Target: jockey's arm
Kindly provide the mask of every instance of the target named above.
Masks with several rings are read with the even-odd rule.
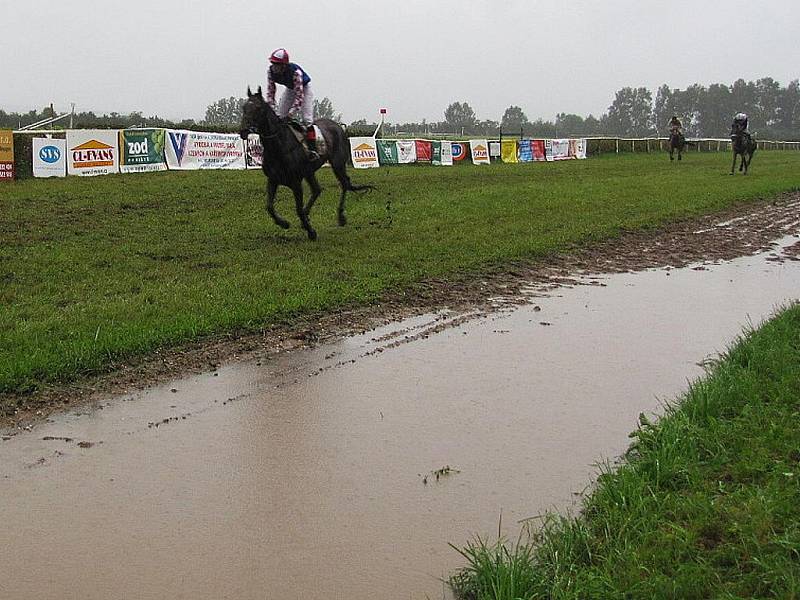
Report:
[[[301,69],[297,68],[294,73],[293,82],[294,99],[290,110],[290,114],[294,114],[300,110],[302,106],[305,92],[303,84],[303,75]]]
[[[274,110],[276,109],[275,99],[276,89],[276,85],[272,75],[271,69],[268,69],[267,84],[267,96],[266,100],[270,107]]]

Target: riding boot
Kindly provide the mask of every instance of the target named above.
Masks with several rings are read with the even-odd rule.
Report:
[[[318,160],[320,158],[316,148],[316,134],[313,124],[307,128],[306,137],[306,142],[309,153],[309,160],[314,161]]]

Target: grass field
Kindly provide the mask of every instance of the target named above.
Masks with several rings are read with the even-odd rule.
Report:
[[[794,305],[754,333],[749,333],[700,381],[656,423],[642,422],[625,462],[618,470],[605,469],[577,519],[548,515],[542,528],[510,545],[476,542],[462,549],[467,566],[451,579],[458,597],[471,600],[558,599],[603,599],[800,598],[800,396],[800,304]]]
[[[384,168],[350,173],[355,183],[373,183],[379,190],[367,195],[349,194],[348,227],[336,227],[336,186],[331,173],[323,170],[321,180],[326,190],[311,214],[320,239],[311,244],[298,226],[284,232],[273,224],[263,209],[265,181],[261,172],[178,172],[54,180],[31,180],[0,186],[0,393],[21,392],[108,368],[111,361],[204,336],[234,331],[256,331],[271,324],[345,304],[374,301],[379,295],[426,278],[473,272],[491,265],[555,252],[569,245],[616,235],[621,229],[643,228],[800,188],[800,152],[759,152],[749,176],[729,177],[729,154],[697,153],[680,163],[670,163],[664,154],[611,156],[554,164]],[[297,221],[289,192],[281,189],[277,209],[295,225]]]

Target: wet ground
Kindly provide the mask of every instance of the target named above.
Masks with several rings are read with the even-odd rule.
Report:
[[[710,261],[630,273],[650,260],[676,266],[692,256],[689,245],[643,237],[639,249],[605,265],[613,274],[594,275],[603,254],[572,261],[586,272],[569,272],[554,259],[547,277],[532,275],[489,282],[479,309],[460,308],[419,315],[329,343],[259,356],[120,396],[101,397],[32,425],[8,430],[0,439],[0,522],[4,528],[0,560],[0,598],[386,598],[441,598],[445,593],[442,579],[464,563],[447,542],[462,545],[474,535],[495,538],[501,513],[504,535],[516,536],[520,521],[550,509],[570,509],[590,482],[596,461],[621,455],[640,412],[651,413],[686,389],[688,382],[749,323],[756,325],[779,305],[800,295],[800,229],[796,199],[750,217],[748,240],[739,234],[749,228],[746,214],[716,223],[693,223],[683,231],[700,248],[718,235]],[[767,252],[726,260],[759,248],[781,235]],[[663,248],[658,258],[649,258],[644,247]],[[736,240],[724,254],[726,236]]]

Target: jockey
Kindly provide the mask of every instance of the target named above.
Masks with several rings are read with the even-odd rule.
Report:
[[[669,125],[670,133],[676,133],[681,136],[683,135],[681,122],[678,118],[677,115],[673,115],[668,125]]]
[[[306,128],[306,138],[311,160],[318,158],[316,151],[316,137],[313,124],[314,118],[313,111],[314,95],[310,84],[311,78],[300,66],[289,61],[288,52],[283,48],[277,48],[269,57],[270,65],[267,75],[267,101],[279,117],[283,118],[291,115],[297,115]],[[277,107],[275,102],[276,83],[287,87]]]
[[[734,117],[732,127],[732,131],[736,133],[747,133],[748,121],[748,117],[745,113],[741,112]]]

